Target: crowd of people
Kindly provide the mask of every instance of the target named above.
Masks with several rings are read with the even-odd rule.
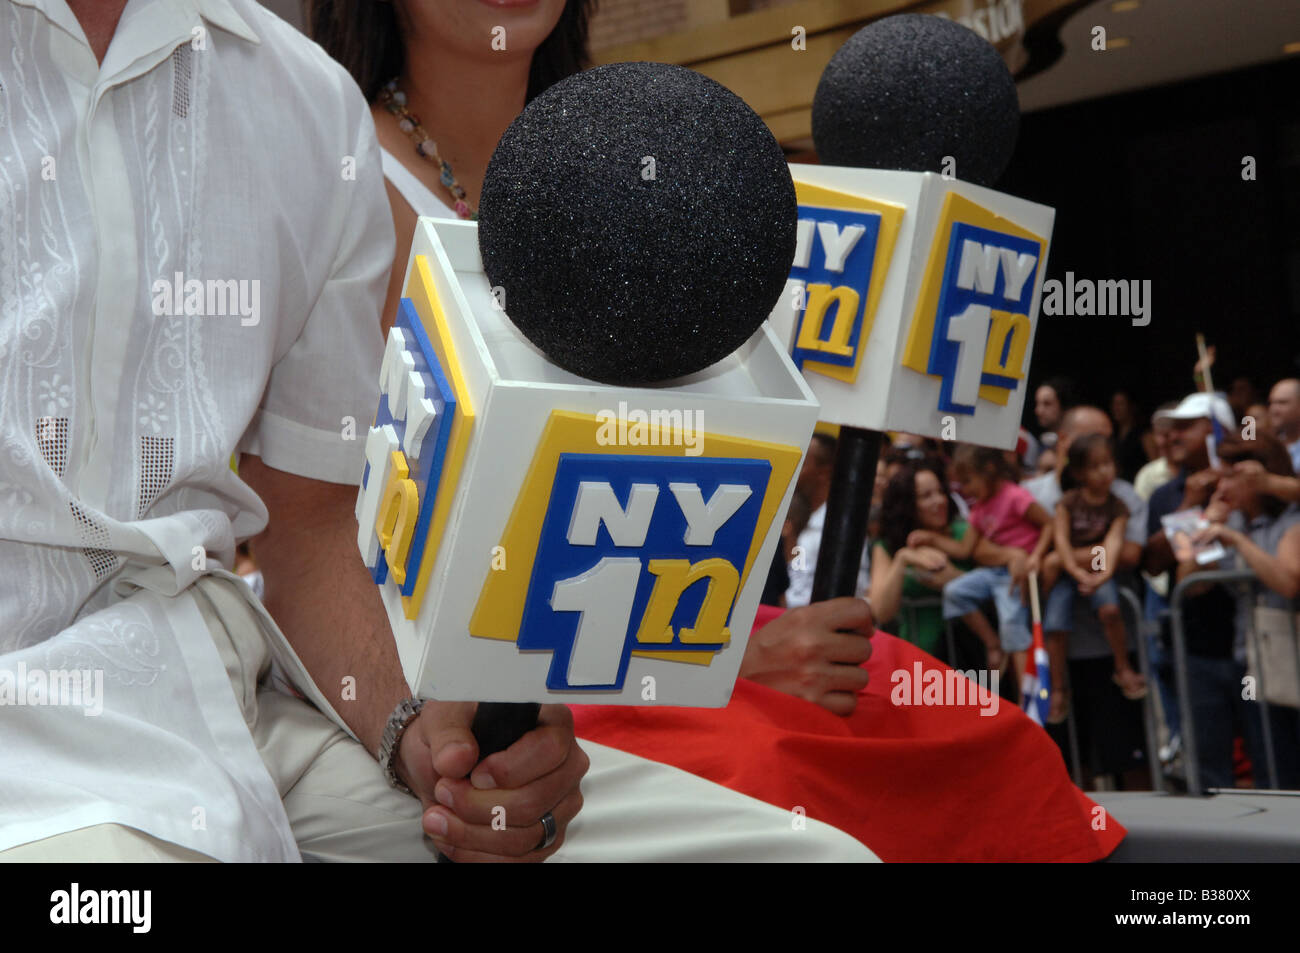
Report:
[[[1138,787],[1150,776],[1146,758],[1156,756],[1169,776],[1181,777],[1184,744],[1183,703],[1190,709],[1203,787],[1231,787],[1248,777],[1258,787],[1300,788],[1300,720],[1286,659],[1255,651],[1261,610],[1294,615],[1300,578],[1300,379],[1281,379],[1262,402],[1251,379],[1239,376],[1224,393],[1199,390],[1144,417],[1129,392],[1115,391],[1106,410],[1078,403],[1070,380],[1048,379],[1033,392],[1037,434],[1023,428],[1015,450],[1001,451],[903,433],[889,434],[880,458],[858,592],[869,599],[877,624],[960,669],[983,666],[1005,672],[1004,693],[1014,696],[1030,659],[1030,584],[1038,586],[1051,678],[1048,729],[1064,748],[1066,724],[1073,716],[1088,773],[1108,784]],[[805,605],[810,596],[835,458],[836,437],[819,430],[805,459],[763,601],[790,607]],[[1169,601],[1176,585],[1188,575],[1218,568],[1254,573],[1250,581],[1192,582],[1181,596],[1188,699],[1178,695]],[[1162,741],[1157,752],[1145,752],[1141,704],[1152,691]],[[1143,617],[1123,610],[1122,588],[1130,591]],[[1150,676],[1143,674],[1136,646],[1144,638]]]

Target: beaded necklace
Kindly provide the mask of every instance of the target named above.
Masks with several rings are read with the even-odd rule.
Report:
[[[449,163],[439,156],[434,140],[427,134],[416,117],[406,109],[407,98],[404,92],[397,87],[397,81],[395,77],[380,91],[379,100],[398,121],[398,127],[414,142],[416,153],[441,167],[439,181],[451,194],[455,201],[453,207],[458,216],[463,219],[477,220],[477,211],[471,208],[466,199],[466,192],[458,182]]]

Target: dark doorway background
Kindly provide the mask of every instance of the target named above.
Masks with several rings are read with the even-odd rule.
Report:
[[[1014,159],[998,188],[1046,204],[1058,209],[1046,277],[1064,280],[1067,270],[1087,279],[1151,279],[1151,323],[1134,328],[1127,317],[1039,316],[1024,420],[1034,429],[1032,389],[1047,378],[1062,373],[1077,382],[1079,399],[1104,406],[1115,388],[1129,389],[1147,415],[1156,404],[1192,392],[1197,330],[1218,348],[1213,384],[1224,391],[1235,376],[1248,374],[1262,391],[1279,379],[1300,371],[1300,76],[1300,55],[1278,63],[1025,115]],[[1255,181],[1242,181],[1244,156],[1256,158]]]

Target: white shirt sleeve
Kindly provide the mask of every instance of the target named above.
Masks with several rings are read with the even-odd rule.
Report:
[[[294,342],[273,368],[259,408],[241,444],[241,450],[259,455],[267,465],[297,475],[335,483],[358,484],[363,471],[365,438],[379,399],[378,377],[383,345],[379,319],[395,249],[395,238],[372,119],[359,95],[349,99],[351,132],[349,155],[356,157],[355,181],[341,178],[332,195],[321,198],[339,202],[338,232],[317,237],[318,244],[332,241],[336,247],[331,272]]]
[[[814,528],[810,524],[799,534],[796,544],[795,557],[788,568],[790,582],[785,594],[787,608],[795,608],[810,604],[812,585],[818,556],[821,533],[820,525]]]
[[[790,583],[785,594],[787,608],[795,608],[807,605],[811,602],[813,583],[824,524],[826,504],[823,504],[810,518],[809,522],[797,539],[795,558],[788,568]],[[870,576],[871,540],[867,539],[865,543],[858,579],[858,596],[865,596],[869,588]]]

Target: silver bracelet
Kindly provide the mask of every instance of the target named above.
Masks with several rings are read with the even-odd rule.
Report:
[[[425,702],[421,699],[409,697],[399,702],[390,716],[384,730],[379,751],[379,763],[390,785],[405,794],[415,796],[413,791],[398,778],[395,769],[395,762],[401,739],[407,728],[419,714]]]

